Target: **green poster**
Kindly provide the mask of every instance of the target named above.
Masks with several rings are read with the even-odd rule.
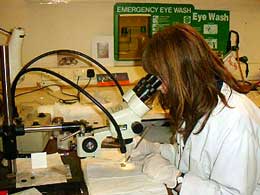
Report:
[[[146,3],[116,3],[114,7],[114,54],[115,60],[140,60],[141,58],[142,50],[145,43],[152,35],[165,27],[177,23],[185,23],[194,26],[205,38],[211,47],[222,54],[225,53],[229,28],[229,11],[209,10],[195,10],[193,5],[189,4],[168,4]]]
[[[229,30],[229,11],[217,10],[195,10],[192,14],[192,26],[194,27],[201,33],[208,43],[213,50],[218,51],[220,56],[223,56],[226,52]]]

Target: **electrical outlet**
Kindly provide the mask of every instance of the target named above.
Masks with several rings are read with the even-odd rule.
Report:
[[[73,79],[76,80],[82,80],[80,81],[84,80],[88,80],[89,78],[87,76],[87,69],[76,69],[78,70],[74,70],[73,73]]]
[[[87,76],[84,74],[84,70],[83,69],[81,70],[74,70],[73,73],[73,80],[78,81],[76,80],[81,80],[85,77]]]

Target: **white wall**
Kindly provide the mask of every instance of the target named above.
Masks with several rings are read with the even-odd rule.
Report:
[[[70,4],[56,5],[42,5],[37,2],[32,2],[35,0],[0,0],[0,27],[4,28],[9,30],[16,26],[25,27],[26,35],[23,48],[23,64],[42,53],[56,49],[75,49],[87,54],[91,55],[91,40],[97,35],[113,35],[113,6],[115,2],[128,2],[126,1],[104,0],[73,0]],[[196,9],[209,9],[218,10],[216,9],[230,10],[230,25],[231,29],[239,32],[240,36],[240,55],[246,55],[249,59],[250,68],[257,69],[253,71],[259,72],[258,68],[260,64],[260,55],[258,51],[258,45],[260,45],[259,33],[260,19],[260,0],[252,0],[248,1],[242,0],[223,0],[219,1],[213,0],[180,0],[176,1],[154,0],[147,1],[131,0],[131,2],[173,3],[175,4],[179,3],[184,4],[188,3],[193,4]],[[0,44],[5,44],[6,38],[0,34]]]
[[[89,53],[90,51],[91,40],[94,36],[99,34],[106,35],[112,35],[113,29],[113,3],[73,3],[62,5],[41,5],[38,3],[31,3],[30,1],[18,0],[0,0],[0,10],[1,26],[7,29],[10,29],[16,26],[24,27],[26,32],[26,37],[24,41],[24,47],[23,54],[25,62],[40,54],[50,50],[66,48],[79,50],[85,53]]]

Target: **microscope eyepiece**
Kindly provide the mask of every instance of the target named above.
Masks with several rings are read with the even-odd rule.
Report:
[[[137,96],[144,102],[152,96],[156,91],[161,84],[161,80],[156,76],[151,74],[148,74],[138,82],[137,86],[133,89]]]

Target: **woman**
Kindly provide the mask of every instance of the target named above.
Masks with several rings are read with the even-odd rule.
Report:
[[[178,192],[182,195],[189,195],[193,194],[200,195],[236,195],[240,194],[247,195],[260,195],[260,167],[260,110],[242,93],[247,92],[232,76],[223,65],[223,63],[219,58],[210,48],[201,35],[191,26],[183,24],[176,24],[155,34],[148,43],[143,55],[143,66],[146,71],[159,77],[162,82],[162,98],[161,105],[169,111],[172,128],[176,130],[177,147],[155,143],[144,140],[132,153],[132,157],[143,156],[153,153],[157,154],[146,157],[143,172],[164,184],[174,192]]]

